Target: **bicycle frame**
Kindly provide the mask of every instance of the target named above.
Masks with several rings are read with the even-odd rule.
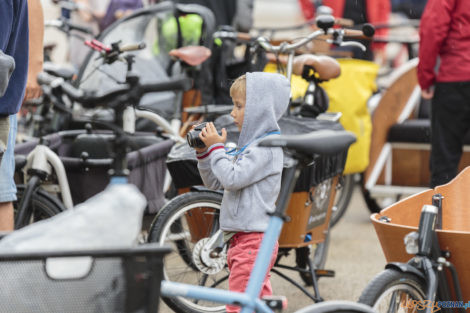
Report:
[[[451,290],[449,281],[444,271],[444,267],[448,268],[451,272],[453,283],[453,288],[455,292],[457,301],[462,301],[462,294],[456,270],[453,264],[446,260],[446,254],[441,251],[436,231],[436,227],[440,227],[441,223],[442,199],[444,198],[439,193],[432,196],[432,205],[424,205],[422,209],[419,224],[418,231],[410,233],[405,237],[405,244],[407,248],[416,245],[418,249],[415,257],[406,263],[390,263],[386,265],[387,269],[392,268],[401,272],[405,272],[416,275],[425,281],[425,299],[431,301],[447,301],[451,299]],[[426,313],[432,313],[432,308],[426,306]],[[452,309],[443,308],[444,311],[453,312]]]
[[[41,172],[50,175],[54,172],[56,174],[58,181],[58,186],[49,187],[51,192],[60,192],[62,201],[64,205],[67,209],[71,209],[74,205],[72,199],[70,188],[67,177],[65,167],[57,154],[40,141],[40,143],[27,155],[27,164],[23,170],[26,174],[32,170],[35,172]],[[179,125],[175,123],[170,124],[159,115],[149,111],[139,110],[129,107],[124,111],[123,120],[124,130],[131,134],[135,132],[135,121],[136,117],[142,117],[150,120],[162,128],[170,134],[170,138],[178,142],[184,142],[184,140],[178,133]],[[170,183],[168,173],[165,180],[165,187],[168,187]]]
[[[218,302],[224,304],[236,304],[242,307],[241,313],[247,313],[255,311],[267,313],[272,311],[263,301],[258,298],[261,291],[262,285],[267,273],[272,253],[281,231],[284,220],[284,214],[295,186],[296,181],[300,174],[300,167],[298,161],[294,160],[289,168],[285,169],[278,202],[275,210],[271,215],[267,229],[264,234],[260,248],[252,271],[246,289],[244,293],[229,291],[174,282],[162,281],[161,290],[162,296],[169,297],[184,297]]]

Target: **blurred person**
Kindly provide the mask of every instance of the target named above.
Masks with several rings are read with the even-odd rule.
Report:
[[[78,11],[72,12],[71,17],[71,22],[80,26],[88,27],[96,36],[99,32],[99,22],[105,17],[110,0],[73,0],[78,6]],[[90,48],[84,44],[84,39],[90,37],[80,33],[79,36],[71,36],[69,40],[69,62],[78,70],[85,59],[86,55],[90,52]]]
[[[431,177],[430,186],[433,187],[447,183],[456,176],[462,152],[463,140],[470,126],[470,0],[429,0],[422,15],[419,33],[420,37],[419,60],[417,75],[424,99],[432,99],[431,106],[431,148],[430,165]],[[440,61],[437,73],[435,69],[439,59]]]
[[[41,90],[36,80],[37,75],[42,69],[43,51],[44,18],[40,0],[2,0],[0,4],[0,49],[14,58],[15,68],[4,96],[0,98],[0,116],[3,120],[8,119],[9,124],[7,146],[0,167],[0,231],[12,231],[14,222],[12,201],[16,201],[16,186],[13,179],[14,173],[14,148],[17,124],[16,115],[21,106],[22,102],[40,96]]]
[[[333,10],[333,16],[336,18],[348,19],[353,21],[354,25],[358,25],[366,23],[379,24],[388,23],[390,18],[391,8],[390,0],[324,0],[320,1],[316,1],[317,6],[322,5],[329,7]],[[364,52],[358,48],[353,48],[349,47],[341,48],[338,50],[352,49],[353,57],[372,61],[374,60],[381,65],[385,58],[385,43],[372,43],[368,40],[357,40],[367,47],[367,50]],[[299,0],[306,19],[311,19],[315,14],[315,6],[308,0]],[[384,28],[376,29],[375,35],[382,37],[388,35],[388,29]]]
[[[134,12],[134,11],[143,7],[143,3],[142,0],[110,0],[107,10],[104,17],[100,21],[99,25],[100,29],[100,32],[105,29],[114,22],[119,19],[127,16]]]

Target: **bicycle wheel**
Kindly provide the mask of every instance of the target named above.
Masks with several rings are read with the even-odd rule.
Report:
[[[310,258],[315,269],[324,269],[326,262],[328,251],[330,239],[329,231],[324,242],[296,249],[296,265],[300,268],[304,269],[308,269],[308,264],[307,260]],[[312,274],[304,272],[299,272],[300,277],[307,286],[312,286]]]
[[[332,209],[332,213],[330,221],[330,227],[333,227],[340,219],[344,214],[350,202],[354,188],[355,184],[354,177],[354,173],[349,175],[345,175],[341,177],[340,181],[339,188],[336,193],[334,205]]]
[[[405,273],[392,269],[387,269],[377,275],[365,288],[360,297],[358,302],[371,306],[376,312],[386,312],[390,313],[400,311],[408,312],[407,307],[411,301],[424,301],[425,299],[424,283],[420,278],[413,274]]]
[[[65,210],[65,208],[60,202],[50,195],[40,189],[36,189],[33,194],[31,198],[31,203],[26,214],[25,218],[26,224],[22,225],[23,226],[42,220],[49,218]],[[25,185],[17,185],[17,201],[13,202],[14,209],[15,219],[16,221],[16,216],[17,208],[24,194],[25,190]]]
[[[370,306],[363,304],[349,301],[337,300],[330,300],[332,301],[327,301],[313,304],[303,308],[294,313],[376,313]]]
[[[217,257],[205,262],[201,257],[202,248],[208,239],[219,227],[218,220],[222,198],[221,194],[210,192],[190,192],[176,197],[170,201],[162,208],[152,224],[149,233],[149,241],[172,246],[174,252],[164,257],[163,276],[165,280],[209,287],[216,287],[220,289],[228,289],[228,279],[229,273],[226,263],[226,256],[223,252]],[[225,306],[214,302],[193,300],[180,297],[173,298],[163,298],[166,304],[176,312],[225,312]]]

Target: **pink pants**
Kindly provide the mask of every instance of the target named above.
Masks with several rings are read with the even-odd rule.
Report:
[[[248,233],[239,232],[232,237],[227,256],[228,267],[230,271],[229,280],[229,287],[230,291],[244,292],[248,282],[259,249],[262,241],[263,233],[254,232]],[[270,271],[274,264],[277,256],[278,248],[278,243],[276,243],[271,259],[270,266],[267,272],[262,288],[260,296],[272,295],[272,288],[269,280],[270,276]],[[237,306],[227,305],[225,310],[229,313],[239,312],[241,308]]]

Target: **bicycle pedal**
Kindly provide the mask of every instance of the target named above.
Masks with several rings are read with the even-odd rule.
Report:
[[[262,299],[267,305],[269,308],[276,312],[281,312],[281,311],[286,309],[287,307],[287,298],[284,296],[276,296],[272,295],[270,296],[264,296]]]
[[[334,270],[316,269],[315,272],[316,276],[319,277],[335,277],[335,272]]]

